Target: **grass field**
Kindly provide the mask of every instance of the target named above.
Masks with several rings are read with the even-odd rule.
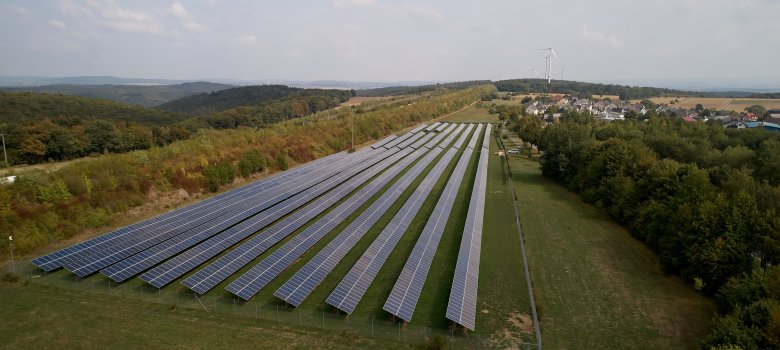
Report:
[[[437,121],[444,122],[491,122],[493,123],[498,122],[498,114],[489,114],[487,108],[478,108],[474,105],[471,105],[457,112],[451,114],[447,116],[437,119]]]
[[[722,110],[733,110],[739,112],[744,111],[745,108],[754,105],[762,105],[768,109],[780,109],[780,99],[762,99],[740,98],[712,98],[690,97],[659,97],[649,99],[657,104],[668,103],[676,99],[680,100],[672,106],[676,106],[689,109],[693,108],[698,104],[702,104],[703,108]]]
[[[512,157],[510,162],[517,194],[521,221],[538,308],[544,346],[553,349],[685,349],[696,348],[698,343],[708,332],[714,310],[711,302],[678,279],[664,275],[655,254],[597,209],[582,202],[578,196],[542,176],[538,164],[518,157]]]

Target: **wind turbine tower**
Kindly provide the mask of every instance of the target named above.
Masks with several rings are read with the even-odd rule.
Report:
[[[539,49],[541,50],[548,51],[545,73],[545,76],[549,84],[551,82],[552,72],[552,60],[553,56],[557,59],[557,55],[552,47],[547,47],[549,48]]]

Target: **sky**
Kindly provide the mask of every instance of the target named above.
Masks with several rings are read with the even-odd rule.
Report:
[[[107,75],[138,78],[197,79],[217,78],[250,80],[269,79],[366,81],[453,81],[533,77],[533,69],[544,73],[546,52],[539,49],[553,46],[559,58],[552,60],[554,78],[588,81],[653,80],[703,80],[743,82],[780,82],[780,0],[647,0],[460,1],[323,0],[319,1],[179,0],[52,0],[30,1],[0,0],[0,76],[66,76]]]

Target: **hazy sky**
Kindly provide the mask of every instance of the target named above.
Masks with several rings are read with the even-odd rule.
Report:
[[[110,0],[0,1],[0,75],[72,76],[77,75],[110,75],[126,77],[192,79],[198,78],[393,81],[447,81],[531,77],[534,66],[543,72],[545,52],[537,50],[552,45],[560,56],[552,65],[556,76],[565,67],[565,79],[585,80],[638,79],[706,79],[780,81],[780,0],[731,0],[457,1],[324,0],[320,1],[258,1],[200,0],[186,1]]]

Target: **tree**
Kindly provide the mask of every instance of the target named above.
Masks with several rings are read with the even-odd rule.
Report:
[[[700,103],[698,104],[696,104],[694,110],[697,112],[702,112],[704,109],[703,105]]]
[[[526,115],[519,119],[518,126],[518,135],[524,140],[533,144],[538,144],[540,140],[543,130],[542,126],[543,124],[540,118],[536,116]]]
[[[757,116],[756,117],[762,120],[764,119],[767,113],[767,111],[765,107],[761,105],[751,105],[753,106],[746,107],[745,110],[746,112],[753,113]]]

